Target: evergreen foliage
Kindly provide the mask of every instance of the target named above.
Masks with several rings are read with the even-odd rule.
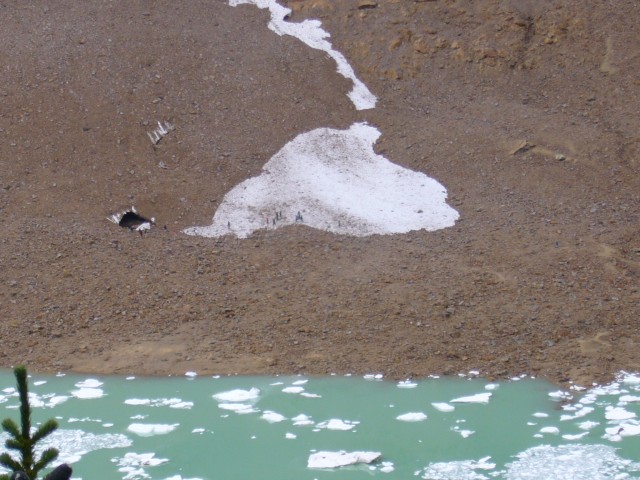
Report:
[[[58,457],[59,451],[54,448],[45,449],[37,460],[36,458],[35,445],[58,428],[57,422],[53,419],[48,420],[32,432],[31,421],[31,409],[28,396],[27,371],[24,366],[18,366],[14,369],[20,401],[20,409],[21,425],[19,426],[10,418],[6,418],[2,423],[2,429],[10,435],[5,444],[6,449],[18,451],[21,459],[16,460],[7,452],[0,453],[0,464],[13,472],[24,472],[29,480],[36,480],[39,472]],[[10,480],[10,475],[0,475],[0,480]]]

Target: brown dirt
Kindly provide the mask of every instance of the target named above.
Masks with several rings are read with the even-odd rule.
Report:
[[[294,21],[320,17],[332,40],[379,99],[376,110],[356,112],[345,95],[351,84],[335,73],[335,65],[321,52],[310,50],[296,39],[279,37],[266,29],[267,13],[251,6],[230,7],[220,0],[181,2],[69,2],[0,2],[0,106],[0,306],[0,366],[25,363],[31,370],[153,374],[212,373],[381,373],[396,378],[463,372],[473,368],[495,378],[528,372],[555,381],[602,382],[621,369],[640,371],[640,116],[640,29],[637,0],[620,0],[615,9],[597,0],[390,0],[386,1],[290,0]],[[247,240],[194,238],[180,233],[183,227],[207,224],[228,189],[258,172],[270,157],[299,133],[319,127],[345,128],[355,121],[369,121],[383,132],[376,149],[398,164],[427,173],[444,184],[461,219],[455,227],[430,233],[350,238],[298,226],[257,233]],[[106,216],[134,204],[159,225],[142,238],[107,221]],[[160,120],[170,120],[177,128],[154,147],[145,134]]]

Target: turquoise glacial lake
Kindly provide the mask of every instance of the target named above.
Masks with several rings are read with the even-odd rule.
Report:
[[[66,375],[51,376],[31,375],[29,384],[35,424],[54,417],[61,427],[46,440],[61,451],[58,462],[70,462],[76,479],[225,479],[329,480],[394,479],[586,479],[590,480],[640,478],[640,376],[622,373],[614,384],[562,391],[543,381],[526,378],[492,382],[470,376],[393,382],[375,376],[355,377],[204,377],[192,375],[164,378],[105,377]],[[12,372],[0,372],[0,417],[19,419],[17,394]]]

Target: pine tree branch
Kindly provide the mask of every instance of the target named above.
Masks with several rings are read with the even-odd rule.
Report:
[[[7,419],[3,420],[2,425],[3,430],[13,437],[15,438],[19,438],[20,436],[19,428],[15,422],[10,418],[5,418]]]
[[[50,419],[43,424],[38,428],[31,438],[34,444],[43,438],[50,434],[58,428],[58,424],[56,420]]]
[[[7,453],[3,453],[1,454],[0,455],[0,465],[1,465],[13,471],[19,470],[22,468],[21,467],[20,463],[15,460]]]
[[[34,468],[35,471],[38,472],[44,468],[58,457],[59,453],[57,449],[53,448],[49,448],[43,452],[39,460],[35,463]]]

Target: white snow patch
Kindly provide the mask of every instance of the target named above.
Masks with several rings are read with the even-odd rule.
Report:
[[[361,463],[368,464],[382,457],[380,452],[354,451],[355,452],[338,451],[320,451],[310,455],[308,461],[308,468],[319,469],[323,469],[334,468]]]
[[[374,108],[377,100],[375,96],[368,90],[364,83],[357,78],[354,71],[342,53],[335,50],[327,39],[331,35],[321,28],[322,23],[318,20],[307,19],[299,23],[289,22],[284,19],[291,13],[290,9],[280,5],[274,0],[229,0],[229,5],[234,6],[242,4],[253,4],[261,9],[268,8],[271,14],[271,19],[267,27],[279,35],[290,35],[297,38],[310,47],[316,49],[324,51],[337,63],[337,73],[353,82],[353,87],[348,96],[358,110]]]
[[[321,128],[299,135],[286,145],[265,164],[260,176],[247,179],[227,193],[215,214],[212,225],[185,229],[186,234],[217,238],[230,233],[244,239],[256,230],[300,223],[310,227],[339,234],[358,236],[401,233],[423,229],[430,231],[452,226],[460,215],[446,204],[447,191],[440,183],[424,174],[403,168],[376,154],[372,148],[380,133],[376,128],[363,123],[355,123],[347,130]],[[273,227],[275,212],[281,213]]]

